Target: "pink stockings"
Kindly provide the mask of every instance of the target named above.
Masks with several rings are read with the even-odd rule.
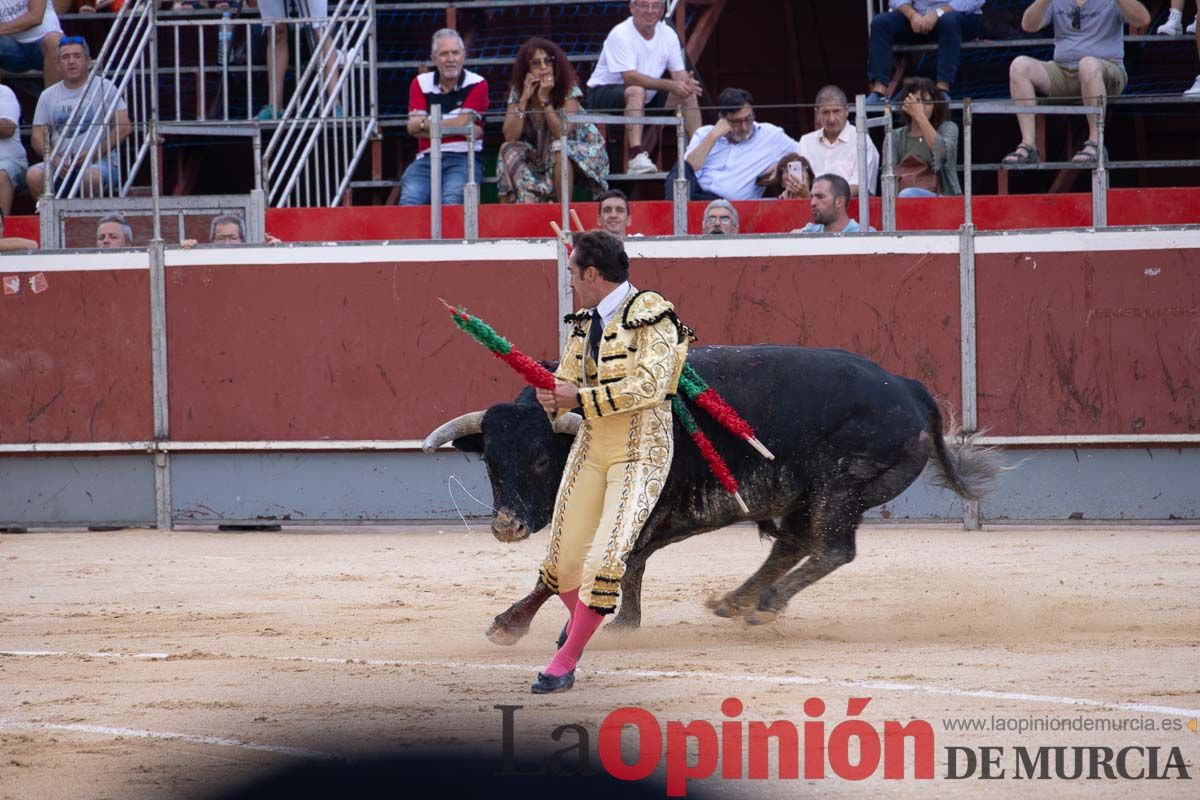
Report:
[[[578,588],[559,594],[560,598],[571,614],[567,626],[567,639],[544,670],[545,674],[559,677],[574,670],[588,642],[603,621],[603,615],[578,601]]]

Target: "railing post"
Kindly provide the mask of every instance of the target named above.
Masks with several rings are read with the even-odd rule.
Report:
[[[896,228],[896,178],[894,172],[893,130],[890,100],[885,106],[884,168],[881,180],[882,220],[882,229],[886,232],[894,232]]]
[[[963,146],[964,162],[963,192],[964,198],[964,225],[973,226],[972,194],[973,190],[972,147],[972,102],[969,97],[964,99],[963,112],[964,147]]]
[[[438,240],[442,238],[442,214],[441,153],[441,106],[435,103],[430,110],[430,185],[431,239]]]
[[[558,313],[556,317],[556,322],[574,311],[572,293],[568,268],[569,260],[565,243],[558,237],[554,237],[557,264],[556,279]],[[570,333],[568,327],[563,324],[558,324],[557,331],[558,349],[560,353],[565,350]]]
[[[1106,98],[1102,97],[1098,108],[1097,131],[1097,162],[1092,174],[1092,224],[1094,228],[1099,229],[1107,226],[1107,192],[1108,184],[1105,151],[1105,132]]]
[[[169,410],[165,263],[165,252],[163,240],[158,235],[149,246],[149,268],[152,362],[152,382],[154,438],[156,445],[161,446],[169,441]],[[156,447],[154,455],[155,479],[156,516],[157,526],[161,531],[173,529],[170,464],[170,454]],[[156,230],[160,231],[156,220]]]
[[[677,175],[673,185],[673,235],[678,236],[686,236],[688,232],[687,216],[689,191],[689,186],[686,176],[685,151],[685,127],[682,107],[676,107]]]
[[[855,122],[857,137],[857,160],[859,221],[861,228],[864,232],[869,230],[869,199],[867,146],[868,132],[865,99],[864,94],[857,94],[855,104]]]
[[[571,230],[569,215],[571,198],[570,193],[570,173],[571,167],[567,150],[567,122],[566,115],[560,109],[555,111],[559,116],[560,126],[560,178],[559,193],[561,204],[561,229],[568,234]]]
[[[966,222],[959,230],[960,262],[960,321],[962,404],[962,432],[965,436],[978,430],[975,277],[974,225]],[[979,502],[975,500],[963,500],[963,530],[980,530],[981,524]]]
[[[473,241],[478,238],[479,186],[475,178],[475,145],[476,137],[475,132],[474,111],[467,111],[469,119],[467,138],[467,169],[468,173],[467,182],[464,187],[463,205],[464,223],[464,240]]]

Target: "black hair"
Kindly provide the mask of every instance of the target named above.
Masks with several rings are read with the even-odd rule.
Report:
[[[612,283],[622,283],[628,279],[629,263],[621,241],[607,232],[601,231],[591,231],[574,236],[574,258],[580,270],[590,267],[595,267],[603,279]]]
[[[729,87],[723,90],[717,98],[717,110],[720,117],[735,113],[744,107],[753,104],[753,97],[748,91],[738,88]]]
[[[626,193],[619,189],[610,189],[601,194],[596,197],[596,202],[601,206],[605,200],[616,198],[621,200],[624,204],[627,212],[629,211],[629,202]]]
[[[851,196],[850,188],[848,183],[842,176],[832,173],[828,173],[818,176],[813,182],[814,186],[819,181],[824,181],[829,183],[831,188],[831,192],[835,200],[839,197],[843,198],[845,206],[848,208],[850,204]]]

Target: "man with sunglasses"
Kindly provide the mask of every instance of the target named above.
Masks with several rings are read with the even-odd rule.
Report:
[[[799,143],[774,124],[756,122],[751,93],[742,89],[729,87],[718,96],[718,119],[717,124],[703,127],[695,132],[685,152],[685,172],[689,185],[689,199],[712,199],[745,200],[761,198],[779,160],[784,156],[796,151]],[[666,199],[673,198],[673,183],[679,167],[674,167],[666,184]]]
[[[0,70],[11,72],[22,72],[32,70],[43,70],[43,86],[48,87],[59,80],[56,58],[59,41],[62,36],[62,29],[51,0],[0,0]]]
[[[1053,61],[1046,62],[1020,55],[1010,63],[1010,93],[1015,104],[1033,106],[1038,96],[1054,98],[1082,98],[1086,105],[1099,106],[1106,96],[1122,94],[1128,80],[1124,65],[1124,24],[1144,28],[1150,24],[1150,14],[1139,0],[1035,0],[1024,12],[1021,22],[1023,30],[1033,33],[1053,22],[1055,47]],[[1033,164],[1039,161],[1033,114],[1017,114],[1022,142],[1001,162],[1007,164]],[[1071,160],[1083,164],[1096,162],[1098,156],[1098,116],[1087,115],[1089,138]]]
[[[690,137],[701,124],[698,99],[702,92],[701,86],[686,70],[679,38],[662,20],[666,5],[664,0],[631,0],[630,5],[631,17],[613,28],[606,38],[598,61],[588,81],[587,108],[592,111],[623,111],[624,116],[644,116],[645,109],[683,106],[686,133]],[[642,146],[642,125],[630,125],[625,128],[630,158],[626,169],[631,175],[655,172],[657,168]],[[664,70],[669,72],[670,78],[663,78]]]
[[[95,196],[103,189],[113,187],[119,180],[119,145],[133,131],[124,99],[115,84],[103,77],[85,88],[91,64],[88,43],[79,35],[61,38],[57,60],[64,79],[43,91],[38,100],[33,120],[31,148],[49,162],[54,187],[79,181],[81,196]],[[36,201],[47,191],[47,162],[29,167],[26,179],[30,192]],[[116,109],[111,124],[101,125],[100,121],[109,109]]]

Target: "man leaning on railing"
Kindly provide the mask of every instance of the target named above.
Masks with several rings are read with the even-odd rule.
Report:
[[[109,80],[99,77],[85,90],[91,62],[88,45],[82,37],[70,36],[62,39],[59,46],[58,58],[63,80],[45,89],[39,98],[34,116],[31,143],[33,150],[44,158],[50,158],[54,186],[81,181],[80,194],[94,196],[119,184],[118,146],[132,131],[124,100],[116,86]],[[46,192],[46,162],[29,167],[27,182],[35,201]],[[105,111],[116,108],[112,123],[104,124]]]

